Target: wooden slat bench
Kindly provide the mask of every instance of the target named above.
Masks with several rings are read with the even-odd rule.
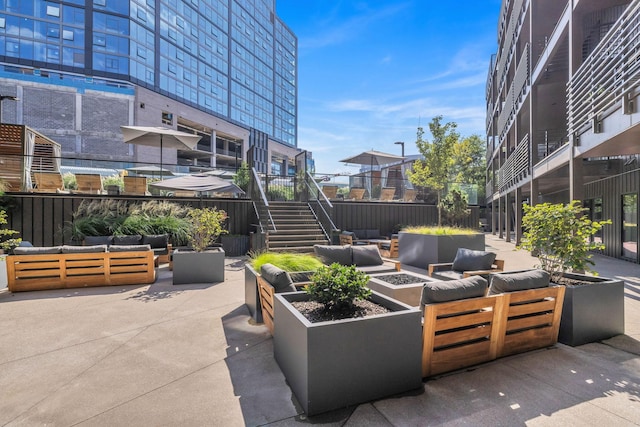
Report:
[[[467,367],[509,355],[547,347],[556,344],[565,290],[564,286],[552,286],[538,289],[518,291],[482,297],[425,305],[424,312],[422,364],[423,378]]]
[[[20,255],[8,255],[7,260],[8,290],[12,292],[113,285],[136,284],[149,284],[155,282],[156,274],[154,264],[154,254],[152,250],[138,251],[83,253],[67,253]]]

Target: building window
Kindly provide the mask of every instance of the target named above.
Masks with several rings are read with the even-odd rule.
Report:
[[[73,31],[67,30],[63,30],[63,39],[66,40],[73,41],[74,39],[74,35]]]
[[[47,29],[47,37],[52,38],[59,38],[60,36],[60,30],[58,26],[50,25]]]
[[[55,6],[49,5],[47,5],[46,11],[47,15],[57,17],[61,16],[60,15],[60,8]]]
[[[162,123],[168,125],[173,125],[173,114],[168,112],[164,112],[163,110],[162,115]]]

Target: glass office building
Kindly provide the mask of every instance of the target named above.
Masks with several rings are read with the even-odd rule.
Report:
[[[297,150],[297,38],[275,13],[275,0],[0,0],[0,94],[18,96],[18,103],[4,103],[4,121],[13,120],[34,128],[62,144],[63,152],[78,159],[98,159],[117,162],[152,160],[156,154],[151,149],[123,147],[121,135],[117,135],[120,125],[167,126],[204,136],[195,153],[176,152],[175,166],[189,166],[188,170],[218,167],[235,167],[250,147],[255,147],[252,156],[264,172],[269,172],[273,163],[286,166]],[[59,92],[51,101],[49,109],[39,104],[44,90]]]

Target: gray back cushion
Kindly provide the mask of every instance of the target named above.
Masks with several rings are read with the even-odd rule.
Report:
[[[297,291],[289,274],[289,273],[269,263],[261,265],[261,276],[269,283],[274,287],[276,293],[287,292],[292,292]]]
[[[539,269],[534,269],[530,270],[496,273],[490,275],[490,285],[488,294],[490,295],[523,290],[547,287],[550,285],[550,275],[546,271]]]
[[[96,245],[87,245],[83,246],[63,245],[62,247],[62,253],[103,253],[107,251],[107,244],[98,244]]]
[[[352,265],[352,246],[348,245],[314,245],[314,251],[317,257],[320,258],[323,263],[328,265],[334,263],[338,263],[342,265]]]
[[[142,240],[142,236],[140,235],[125,235],[121,236],[114,236],[113,239],[113,244],[116,245],[136,245],[141,244]]]
[[[454,258],[452,269],[455,271],[464,271],[487,270],[491,269],[492,265],[496,258],[496,254],[490,252],[474,250],[463,248],[458,248],[455,259]]]
[[[141,245],[136,244],[132,245],[112,245],[108,247],[109,252],[118,252],[139,251],[150,251],[151,247],[148,245]]]
[[[446,281],[428,282],[423,286],[421,300],[421,308],[426,304],[446,302],[451,301],[470,298],[481,297],[485,295],[488,283],[487,280],[479,276],[472,276],[468,278],[457,280]]]
[[[369,239],[377,239],[381,238],[379,229],[368,229],[364,232],[366,232],[366,238]]]
[[[168,240],[169,236],[166,234],[159,235],[144,235],[142,238],[142,244],[149,244],[152,249],[159,248],[166,248],[168,245]]]
[[[354,230],[355,236],[359,239],[366,239],[367,237],[367,230],[365,229],[356,229]]]
[[[365,245],[363,246],[356,246],[352,247],[352,261],[354,265],[359,266],[371,266],[382,265],[383,261],[378,248],[377,245]]]
[[[113,243],[113,236],[85,236],[84,240],[84,244],[87,245],[99,245],[103,244],[105,245],[109,245]]]
[[[13,253],[16,255],[26,255],[47,254],[59,254],[62,250],[61,246],[45,247],[28,247],[18,246],[13,249]]]

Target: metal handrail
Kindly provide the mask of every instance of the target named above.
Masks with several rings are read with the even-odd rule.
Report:
[[[260,179],[256,170],[252,166],[251,170],[254,184],[252,194],[252,199],[254,199],[254,206],[256,201],[262,203],[266,210],[268,216],[268,220],[270,223],[274,231],[277,231],[277,229],[274,222],[269,208],[269,204]],[[256,213],[259,221],[261,224],[261,217],[258,209],[256,207]],[[256,187],[259,193],[257,198],[254,198],[254,194]]]
[[[315,188],[319,195],[321,194],[324,201],[326,201],[330,208],[334,207],[333,206],[311,175],[307,171],[305,181],[308,187],[313,191],[313,187],[308,183],[312,182]],[[316,200],[330,227],[332,232],[338,229],[337,228],[331,218],[331,215],[327,212],[322,203],[319,196],[316,199]],[[318,222],[321,226],[325,235],[330,242],[331,240],[330,236],[322,220],[319,219],[317,214],[309,202],[309,206],[312,211]]]

